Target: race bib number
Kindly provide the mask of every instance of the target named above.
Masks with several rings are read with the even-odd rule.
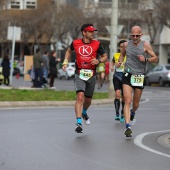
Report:
[[[131,78],[131,82],[132,86],[143,86],[144,80],[144,75],[132,75]]]
[[[79,78],[86,81],[92,77],[93,75],[93,70],[83,69],[80,70]]]
[[[104,70],[104,66],[99,66],[99,72],[103,72]]]
[[[121,66],[116,68],[116,71],[119,72],[124,72],[124,64],[122,62]]]

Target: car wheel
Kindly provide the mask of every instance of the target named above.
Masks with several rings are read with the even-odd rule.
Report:
[[[164,82],[163,82],[162,78],[159,78],[159,84],[160,86],[164,86]]]

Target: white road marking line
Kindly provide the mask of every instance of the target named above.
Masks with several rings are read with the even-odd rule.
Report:
[[[143,144],[142,141],[144,137],[150,134],[159,133],[170,132],[170,130],[164,130],[164,131],[150,132],[144,133],[139,135],[135,137],[134,142],[136,145],[148,151],[152,152],[156,154],[170,158],[170,155],[160,152],[149,147]]]
[[[147,98],[142,101],[139,102],[141,103],[145,103],[151,101]]]

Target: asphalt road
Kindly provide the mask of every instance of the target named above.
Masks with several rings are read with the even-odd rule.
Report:
[[[22,108],[0,109],[0,170],[84,170],[165,170],[169,170],[170,164],[170,150],[169,148],[158,143],[158,139],[165,134],[170,133],[170,128],[169,124],[170,120],[170,109],[169,105],[170,101],[170,94],[169,87],[146,87],[143,94],[139,109],[136,116],[137,119],[136,124],[132,127],[133,133],[133,137],[128,139],[123,135],[124,131],[125,125],[114,121],[114,110],[112,105],[91,106],[88,111],[91,121],[91,125],[83,125],[83,134],[78,134],[74,131],[75,127],[75,116],[73,107],[37,108]]]

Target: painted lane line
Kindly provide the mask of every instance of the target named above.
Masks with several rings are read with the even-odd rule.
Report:
[[[142,101],[139,102],[141,103],[145,103],[151,101],[147,98]]]
[[[142,141],[144,137],[151,134],[160,133],[170,132],[170,130],[163,130],[165,131],[150,132],[144,133],[139,135],[135,137],[134,142],[136,145],[150,152],[163,156],[170,158],[170,155],[160,152],[149,147],[143,144]]]

